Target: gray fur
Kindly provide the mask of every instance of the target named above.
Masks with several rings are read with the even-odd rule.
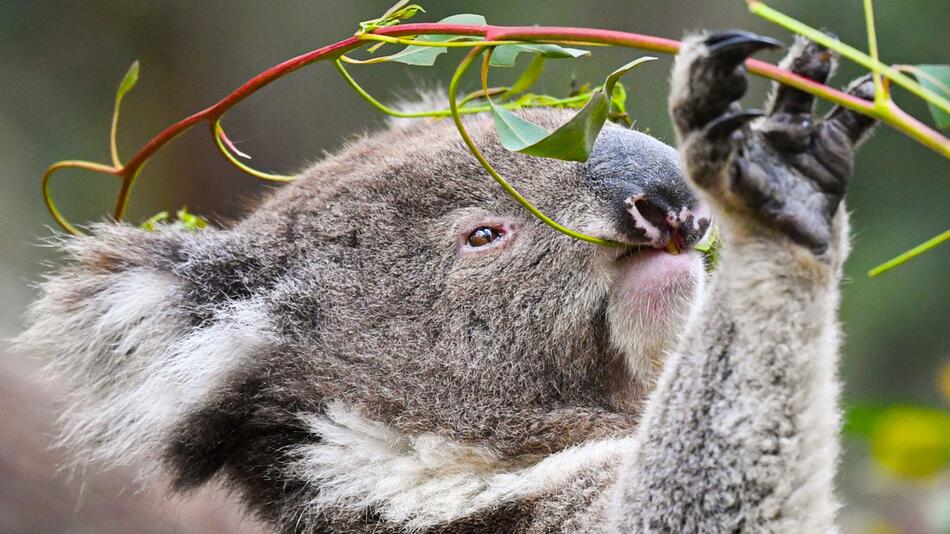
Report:
[[[470,117],[466,124],[488,158],[530,199],[558,221],[588,234],[664,248],[671,239],[693,244],[709,225],[706,204],[717,214],[727,239],[721,267],[704,289],[704,276],[691,266],[675,279],[658,278],[656,293],[624,285],[623,265],[663,258],[623,260],[620,251],[595,247],[551,231],[488,180],[448,122],[408,124],[360,139],[315,165],[232,228],[189,233],[167,230],[151,234],[125,225],[96,225],[93,237],[63,240],[69,263],[45,282],[19,346],[52,357],[52,367],[69,388],[62,441],[93,462],[134,464],[144,477],[166,469],[184,492],[216,477],[232,487],[252,513],[284,532],[439,532],[816,531],[831,527],[835,509],[832,487],[836,449],[837,282],[847,249],[847,213],[834,205],[826,250],[809,249],[724,185],[737,146],[701,136],[704,124],[678,121],[681,154],[644,135],[609,125],[587,165],[510,154],[499,146],[488,117]],[[685,48],[674,71],[673,114],[716,91],[692,86],[681,75],[707,56],[699,38]],[[510,232],[494,248],[467,250],[464,237],[481,224]],[[567,118],[566,111],[530,111],[530,119],[552,128]],[[677,161],[681,156],[700,197],[690,191]],[[807,169],[779,179],[807,180]],[[834,111],[838,124],[855,118]],[[715,161],[696,158],[718,151]]]

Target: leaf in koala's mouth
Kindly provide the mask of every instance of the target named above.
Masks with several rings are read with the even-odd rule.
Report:
[[[703,239],[692,245],[692,248],[703,253],[706,260],[707,270],[712,271],[719,264],[719,254],[722,244],[717,227],[712,224]]]

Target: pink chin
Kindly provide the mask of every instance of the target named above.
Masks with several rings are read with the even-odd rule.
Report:
[[[703,261],[700,253],[692,250],[674,255],[660,249],[644,249],[634,255],[619,262],[617,276],[615,280],[613,291],[617,296],[627,296],[635,300],[645,297],[651,300],[669,293],[683,294],[691,292],[696,286],[703,273]]]

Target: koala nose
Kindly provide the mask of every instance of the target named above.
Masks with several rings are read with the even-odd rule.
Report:
[[[600,132],[584,170],[589,186],[596,196],[606,203],[607,212],[611,215],[610,227],[615,235],[630,243],[661,248],[674,247],[678,250],[685,249],[702,238],[710,224],[709,212],[690,188],[679,165],[679,158],[675,149],[650,136],[635,131],[609,125]]]
[[[701,239],[709,225],[709,218],[705,206],[697,201],[692,203],[682,202],[677,195],[672,195],[662,187],[649,187],[644,191],[633,194],[623,200],[623,205],[628,216],[622,225],[624,233],[642,243],[657,248],[673,248],[678,251],[686,248]]]

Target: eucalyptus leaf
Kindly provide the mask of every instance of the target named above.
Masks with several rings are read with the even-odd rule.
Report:
[[[526,44],[499,45],[494,48],[490,61],[490,66],[499,67],[510,67],[514,65],[518,55],[522,53],[528,53],[537,54],[549,59],[570,58],[576,58],[590,55],[590,51],[581,49],[563,47],[555,44],[532,43]]]
[[[624,84],[617,82],[614,88],[610,98],[612,111],[613,109],[620,113],[627,113],[626,106],[627,94]]]
[[[515,113],[491,102],[491,112],[493,116],[495,126],[503,146],[508,150],[522,152],[551,135],[548,130],[522,118]]]
[[[440,20],[438,23],[464,25],[473,25],[482,26],[487,25],[486,19],[483,15],[475,14],[455,14]],[[455,36],[440,36],[443,37],[457,37]]]
[[[187,207],[183,207],[176,212],[177,219],[176,224],[178,228],[189,231],[196,231],[206,228],[208,224],[206,219],[198,215],[188,212]]]
[[[135,60],[130,66],[119,85],[116,95],[116,104],[118,105],[124,97],[137,83],[139,78],[140,64],[138,60]]]
[[[409,65],[420,66],[430,66],[434,65],[438,57],[447,52],[447,47],[422,46],[411,45],[388,57],[388,61],[392,61]],[[470,14],[457,14],[441,20],[438,23],[451,24],[474,25],[487,25],[486,19],[482,15]],[[436,43],[466,40],[478,40],[478,37],[453,35],[441,35],[436,34],[418,36],[416,40]]]
[[[368,33],[382,27],[397,25],[402,21],[411,18],[420,12],[424,13],[426,11],[419,5],[415,4],[407,5],[409,0],[400,0],[382,15],[381,17],[367,21],[364,21],[359,24],[360,29],[358,33]]]
[[[111,156],[113,164],[117,167],[121,165],[117,145],[117,128],[122,102],[126,94],[134,88],[138,81],[140,66],[138,59],[131,64],[131,65],[118,86],[115,97],[113,114],[109,139]]]
[[[617,82],[614,87],[610,100],[610,112],[608,118],[614,122],[621,122],[629,127],[633,124],[626,109],[627,93],[623,83]]]
[[[514,113],[490,102],[491,110],[495,126],[502,144],[506,149],[528,155],[580,162],[586,161],[590,155],[595,140],[607,119],[610,107],[610,101],[607,95],[612,95],[615,85],[621,76],[636,66],[656,58],[645,56],[624,65],[608,75],[603,86],[596,88],[583,108],[568,121],[552,132],[547,130],[520,117]]]
[[[172,219],[167,211],[163,211],[145,220],[139,227],[150,232],[160,231],[166,229],[171,229],[188,231],[193,232],[206,228],[208,224],[207,220],[200,216],[189,212],[186,207],[183,207],[176,212],[176,218]]]
[[[532,87],[542,73],[545,61],[544,56],[539,54],[534,56],[530,64],[522,73],[510,88],[501,95],[501,98],[507,98],[524,92]]]
[[[438,57],[447,52],[447,48],[443,47],[434,47],[416,46],[412,45],[407,47],[393,55],[386,60],[416,66],[430,66],[434,65]]]
[[[718,266],[722,244],[718,229],[714,224],[702,239],[693,245],[692,248],[703,253],[705,257],[707,271],[713,271]]]
[[[917,79],[922,86],[946,98],[950,98],[950,65],[932,64],[928,65],[917,65],[910,71]],[[940,128],[950,128],[950,114],[928,102],[929,109],[934,119],[936,125]]]
[[[166,211],[162,211],[144,221],[140,226],[141,229],[151,232],[153,232],[159,229],[159,226],[169,219],[169,213]]]
[[[551,107],[577,109],[582,109],[590,97],[590,92],[584,94],[576,95],[577,98],[564,99],[544,94],[526,93],[519,96],[514,102],[515,108],[530,107]]]

